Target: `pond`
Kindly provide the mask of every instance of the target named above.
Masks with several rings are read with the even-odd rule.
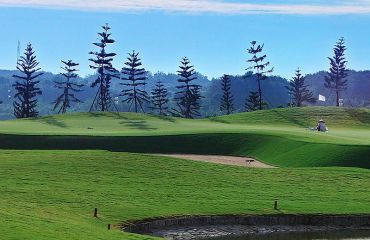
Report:
[[[236,216],[232,215],[220,216],[193,216],[177,217],[157,220],[159,219],[145,221],[129,225],[122,229],[125,231],[161,237],[170,240],[192,240],[196,239],[209,240],[313,240],[328,239],[339,240],[348,239],[357,240],[361,239],[366,240],[370,240],[370,215],[293,215],[248,215]]]
[[[207,240],[318,240],[322,239],[333,240],[345,240],[343,239],[350,240],[370,240],[370,230],[337,230],[335,231],[327,231],[329,232],[321,231],[316,232],[284,233],[279,233],[259,234],[255,234],[247,235],[239,237],[227,237],[211,238]]]

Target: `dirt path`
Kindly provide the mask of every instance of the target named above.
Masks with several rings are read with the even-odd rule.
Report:
[[[212,155],[205,155],[185,154],[155,154],[155,155],[172,157],[177,158],[192,160],[199,161],[214,163],[229,165],[241,166],[255,168],[276,168],[276,167],[266,164],[251,158],[241,157],[228,156]]]

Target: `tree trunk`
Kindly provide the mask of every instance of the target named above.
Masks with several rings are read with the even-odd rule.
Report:
[[[259,97],[259,110],[262,110],[262,94],[260,80],[258,76],[258,80],[256,81],[258,81],[258,85]]]
[[[337,89],[336,94],[336,106],[339,107],[339,92]]]

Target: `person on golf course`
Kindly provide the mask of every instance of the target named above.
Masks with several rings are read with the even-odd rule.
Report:
[[[317,127],[316,126],[317,131],[324,132],[326,132],[328,129],[327,128],[324,120],[320,119],[318,122]]]

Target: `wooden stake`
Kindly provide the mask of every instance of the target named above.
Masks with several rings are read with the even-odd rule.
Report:
[[[98,209],[96,207],[94,210],[94,217],[96,217],[97,219],[98,215]]]
[[[278,201],[276,199],[274,205],[274,210],[278,210]]]
[[[111,228],[111,224],[108,224],[108,230],[112,229]]]

